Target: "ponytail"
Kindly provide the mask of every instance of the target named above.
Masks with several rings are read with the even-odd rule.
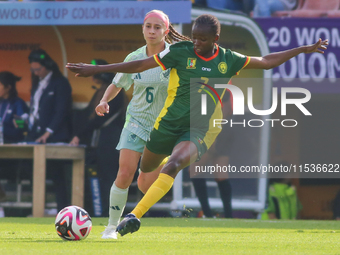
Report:
[[[186,41],[190,41],[192,40],[188,37],[181,34],[176,30],[175,29],[172,25],[173,24],[169,24],[169,33],[166,35],[165,40],[166,42],[171,44],[175,42]]]

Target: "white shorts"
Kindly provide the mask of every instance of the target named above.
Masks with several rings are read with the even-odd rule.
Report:
[[[135,134],[131,132],[125,128],[123,128],[120,138],[120,140],[116,148],[117,150],[126,149],[127,149],[138,152],[143,153],[144,148],[146,144],[146,142]]]

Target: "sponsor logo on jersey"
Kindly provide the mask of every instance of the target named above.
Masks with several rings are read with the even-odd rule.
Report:
[[[203,67],[202,66],[202,71],[206,71],[210,72],[211,70],[211,68]]]
[[[139,73],[137,73],[134,78],[135,79],[141,79],[141,74]]]
[[[218,70],[223,74],[225,74],[226,73],[228,68],[226,63],[224,62],[220,62],[218,66]]]
[[[185,68],[190,69],[196,69],[196,60],[198,59],[194,58],[188,58],[187,63],[187,67]]]

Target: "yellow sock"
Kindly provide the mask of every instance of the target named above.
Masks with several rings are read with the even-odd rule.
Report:
[[[166,174],[162,173],[160,173],[158,178],[151,186],[140,202],[137,205],[131,213],[133,213],[137,218],[141,218],[152,206],[156,203],[169,191],[173,184],[174,180],[175,179]]]

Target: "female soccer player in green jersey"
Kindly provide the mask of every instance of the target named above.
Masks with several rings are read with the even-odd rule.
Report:
[[[127,109],[126,120],[117,149],[120,150],[119,168],[117,177],[111,188],[110,196],[109,220],[108,225],[102,235],[103,239],[117,238],[116,229],[126,204],[128,193],[128,187],[130,186],[137,168],[139,160],[156,119],[162,109],[167,96],[167,89],[170,70],[162,70],[160,66],[142,72],[138,72],[134,74],[122,73],[117,73],[112,83],[107,89],[100,103],[96,108],[96,113],[101,116],[109,112],[109,107],[108,102],[114,99],[122,88],[128,90],[133,83],[134,85],[133,97]],[[146,43],[146,45],[129,54],[124,61],[125,62],[144,59],[160,52],[169,46],[172,41],[190,40],[190,38],[185,37],[180,34],[173,28],[169,22],[168,16],[162,12],[157,10],[153,10],[146,14],[143,26],[143,33]],[[141,173],[138,179],[139,187],[144,193],[148,189],[153,182],[157,179],[160,169],[151,173]]]
[[[270,69],[278,66],[295,56],[301,53],[323,52],[328,44],[328,40],[318,40],[314,45],[308,45],[280,52],[272,53],[262,57],[248,57],[221,47],[216,44],[219,38],[220,30],[220,24],[216,17],[209,15],[201,15],[195,20],[192,30],[192,42],[180,42],[173,45],[158,54],[146,59],[125,63],[113,64],[101,67],[84,64],[67,64],[67,68],[76,73],[76,76],[88,76],[98,72],[117,71],[127,73],[141,72],[159,65],[165,70],[171,68],[168,90],[168,95],[163,108],[155,123],[143,153],[141,164],[141,171],[146,172],[154,171],[166,156],[170,155],[169,160],[163,167],[157,179],[150,187],[145,195],[132,212],[126,216],[116,229],[122,235],[137,231],[140,226],[140,218],[169,191],[178,172],[182,169],[198,159],[211,145],[221,129],[209,129],[209,121],[202,121],[195,127],[190,127],[190,118],[200,115],[200,107],[197,108],[197,102],[192,102],[190,95],[190,78],[200,78],[204,86],[209,85],[209,78],[225,78],[229,79],[243,69]],[[211,118],[217,113],[221,116],[221,103],[216,103],[217,110],[208,107],[206,117]],[[224,90],[216,90],[220,98],[224,96]]]

